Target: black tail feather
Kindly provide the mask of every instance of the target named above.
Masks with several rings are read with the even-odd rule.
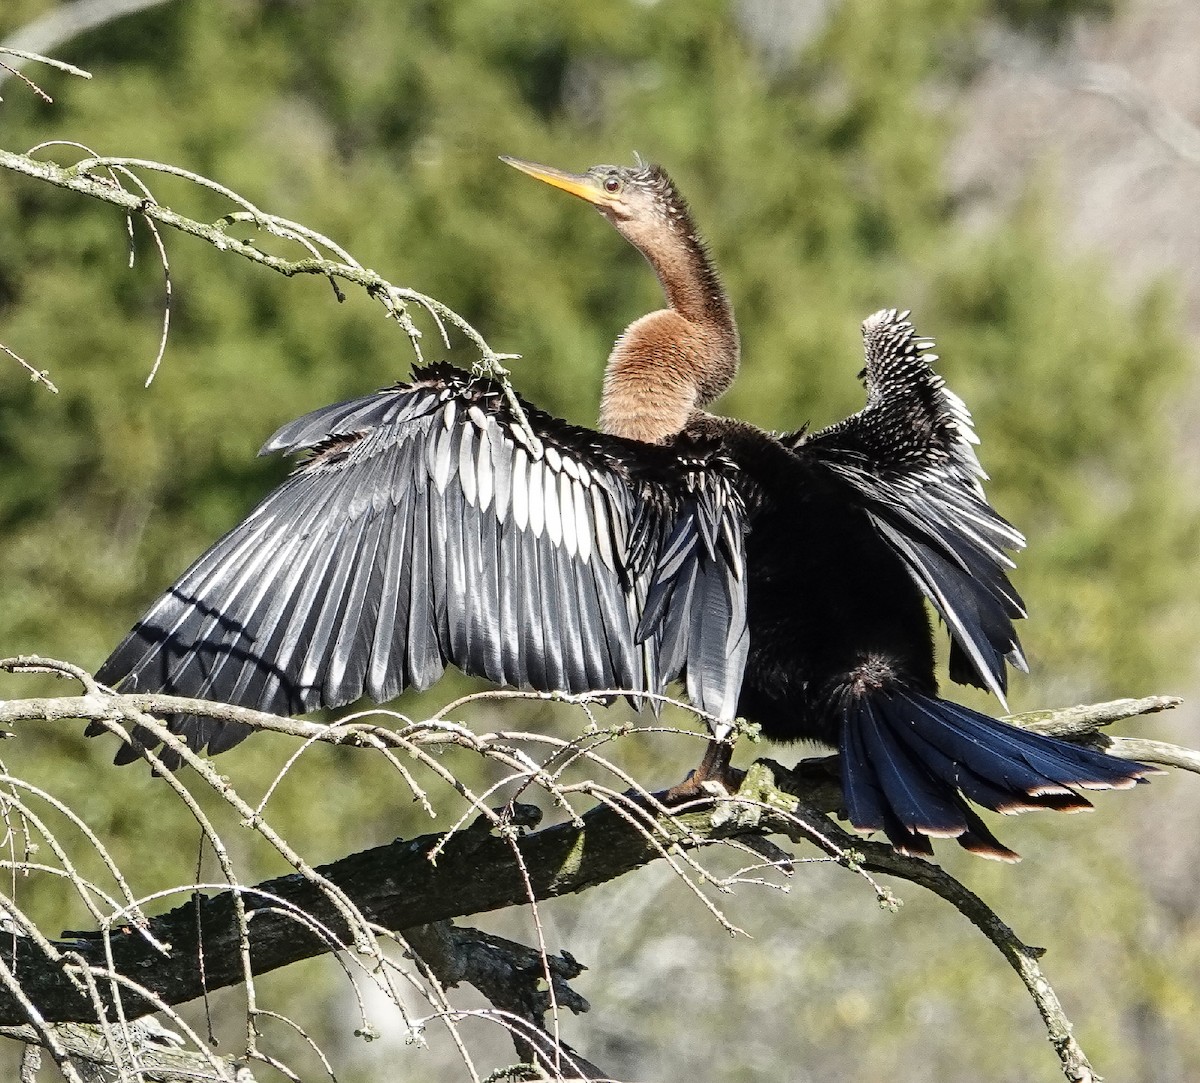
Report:
[[[1020,860],[1019,854],[1002,844],[989,829],[979,816],[964,804],[968,827],[956,840],[961,847],[981,857],[1013,863]]]
[[[847,720],[843,725],[840,755],[844,799],[846,803],[847,815],[853,825],[863,830],[874,831],[884,830],[888,805],[877,777],[873,763],[864,745],[861,727]]]
[[[984,807],[1006,814],[1045,808],[1061,811],[1081,811],[1092,807],[1090,802],[1067,787],[1054,784],[1054,792],[1050,792],[1051,780],[1037,772],[1014,769],[1005,757],[991,755],[991,750],[977,742],[964,744],[953,731],[938,733],[935,728],[932,741],[926,729],[903,725],[896,728],[897,737],[910,748],[917,759],[946,785],[960,792],[969,800]],[[912,703],[913,710],[925,713],[925,705],[918,701]],[[933,727],[941,725],[937,715],[931,719]]]
[[[1003,813],[1042,809],[1083,811],[1092,805],[1074,789],[1128,788],[1154,772],[1151,768],[1015,727],[970,709],[905,689],[893,689],[851,699],[845,704],[841,746],[842,777],[848,817],[856,829],[882,830],[898,851],[930,857],[930,837],[953,837],[966,849],[983,856],[1008,861],[1018,860],[1016,854],[997,840],[966,801]]]
[[[967,826],[953,788],[941,784],[923,762],[913,756],[909,748],[898,740],[887,719],[871,700],[866,700],[859,718],[864,745],[883,793],[885,802],[902,824],[916,826],[926,835],[957,838]]]
[[[1079,786],[1089,789],[1122,789],[1134,786],[1147,774],[1155,773],[1154,769],[1112,757],[1100,752],[1013,726],[962,706],[939,700],[932,700],[952,717],[954,727],[966,738],[1022,762],[1051,781],[1051,786],[1041,792],[1061,792],[1062,787]],[[909,694],[910,701],[919,698]]]

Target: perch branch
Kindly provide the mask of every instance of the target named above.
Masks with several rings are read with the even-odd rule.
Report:
[[[818,828],[829,841],[868,871],[890,874],[927,889],[952,905],[987,937],[1017,973],[1034,1002],[1067,1079],[1074,1083],[1091,1083],[1098,1079],[1082,1049],[1073,1037],[1071,1024],[1038,962],[1045,950],[1025,945],[1005,922],[982,900],[941,867],[920,858],[899,854],[888,845],[852,836],[806,802],[798,799],[787,808],[797,824]],[[758,761],[738,794],[760,790],[762,800],[778,803],[777,794],[795,787],[794,775],[770,761]],[[799,842],[801,836],[783,826],[783,833]],[[802,836],[812,839],[811,830]]]

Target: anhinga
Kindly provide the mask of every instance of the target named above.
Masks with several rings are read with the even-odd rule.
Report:
[[[521,419],[498,383],[442,364],[415,369],[413,381],[314,412],[279,429],[262,452],[309,452],[293,475],[199,559],[147,613],[96,675],[109,684],[233,702],[277,713],[296,713],[430,686],[449,663],[500,684],[572,692],[618,688],[655,694],[682,675],[691,702],[717,719],[718,737],[737,714],[756,721],[769,739],[818,741],[838,749],[848,818],[859,829],[880,830],[904,852],[931,854],[930,837],[949,837],[982,855],[1013,860],[967,803],[1003,812],[1090,807],[1077,789],[1124,788],[1149,769],[1011,726],[938,697],[928,601],[949,628],[951,678],[1005,694],[1007,662],[1025,668],[1013,621],[1025,613],[1006,571],[1024,538],[985,501],[969,413],[932,370],[931,342],[917,336],[905,313],[881,311],[864,322],[866,408],[828,429],[779,436],[701,411],[732,382],[740,345],[732,310],[683,199],[659,166],[598,166],[579,176],[507,158],[522,171],[593,203],[652,264],[669,306],[633,322],[615,344],[606,371],[600,433],[572,426],[526,405]],[[193,749],[221,753],[248,735],[244,726],[191,716],[169,722]],[[713,745],[704,768],[719,775],[728,762]],[[137,746],[123,746],[118,762],[136,759]]]

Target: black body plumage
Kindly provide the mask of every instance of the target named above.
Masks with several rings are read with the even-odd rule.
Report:
[[[1090,807],[1074,788],[1124,788],[1150,772],[1146,767],[1023,730],[938,697],[928,601],[951,631],[951,676],[1004,695],[1007,664],[1026,665],[1012,621],[1025,613],[1008,576],[1005,550],[1023,547],[1023,537],[984,501],[969,412],[932,370],[931,342],[917,338],[905,314],[884,310],[865,322],[867,408],[818,434],[796,433],[777,439],[741,423],[708,417],[695,428],[711,435],[722,432],[727,455],[738,465],[748,524],[750,651],[737,710],[775,741],[815,740],[838,749],[848,817],[857,828],[883,830],[895,846],[909,853],[931,854],[930,836],[945,836],[984,856],[1015,859],[968,806],[968,801],[1005,813],[1041,808],[1071,811]]]
[[[449,664],[497,683],[549,691],[658,693],[682,677],[690,700],[725,728],[736,714],[757,722],[773,741],[818,741],[839,750],[848,819],[859,829],[880,830],[902,851],[929,855],[931,837],[949,837],[985,856],[1012,859],[968,803],[1003,812],[1090,807],[1077,789],[1131,787],[1150,769],[1019,729],[938,697],[929,604],[948,627],[951,678],[1005,695],[1007,665],[1025,666],[1014,623],[1025,611],[1007,573],[1024,538],[985,502],[969,412],[933,371],[932,343],[917,336],[905,313],[883,310],[864,322],[866,407],[825,431],[776,435],[695,409],[726,388],[738,366],[738,336],[728,302],[689,217],[662,214],[678,196],[661,169],[598,167],[580,176],[513,160],[520,169],[592,202],[648,257],[663,283],[671,308],[636,320],[614,347],[606,380],[605,418],[622,437],[574,427],[524,404],[524,422],[496,383],[443,365],[417,370],[413,382],[316,411],[281,428],[262,452],[310,452],[294,474],[193,565],[138,623],[96,675],[125,691],[166,691],[290,714],[429,686]],[[221,752],[247,736],[245,727],[185,716],[169,721],[195,751]],[[118,751],[118,763],[139,755],[131,744]],[[135,743],[155,744],[148,731],[135,730]]]

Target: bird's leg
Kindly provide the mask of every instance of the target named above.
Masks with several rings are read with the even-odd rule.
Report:
[[[731,768],[732,745],[729,741],[710,739],[700,765],[682,782],[668,790],[663,796],[664,804],[678,804],[712,796],[712,788],[714,784],[733,794],[745,778],[745,772]]]

